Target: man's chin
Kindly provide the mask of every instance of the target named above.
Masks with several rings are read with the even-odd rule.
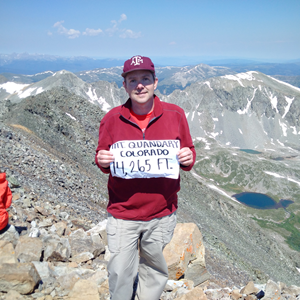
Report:
[[[147,102],[149,100],[149,96],[146,94],[142,94],[144,95],[136,95],[136,97],[134,99],[139,102],[142,101],[143,102]]]

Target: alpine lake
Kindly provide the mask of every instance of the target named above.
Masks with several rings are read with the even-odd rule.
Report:
[[[252,192],[243,192],[243,193],[232,195],[232,197],[236,198],[239,202],[250,207],[257,209],[271,209],[286,208],[291,204],[295,201],[282,199],[278,202],[277,202],[273,199],[265,194]]]
[[[243,192],[243,193],[232,195],[232,197],[236,198],[239,202],[247,206],[257,209],[271,209],[286,208],[291,204],[295,201],[282,199],[278,202],[277,202],[273,199],[265,194],[252,192]],[[241,149],[239,150],[250,154],[260,154],[261,152],[255,150],[249,149]]]

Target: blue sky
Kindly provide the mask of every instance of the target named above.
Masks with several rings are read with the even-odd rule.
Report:
[[[5,54],[24,52],[65,56],[85,56],[97,58],[127,58],[137,54],[154,57],[181,57],[210,59],[229,58],[239,58],[280,61],[300,58],[300,0],[196,0],[192,1],[160,0],[143,1],[117,0],[50,0],[0,0],[0,53]]]

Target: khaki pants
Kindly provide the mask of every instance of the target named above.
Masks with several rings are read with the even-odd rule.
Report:
[[[108,246],[111,253],[110,260],[108,264],[109,284],[110,295],[112,300],[130,300],[133,292],[133,283],[139,271],[139,280],[135,299],[142,300],[159,300],[168,279],[168,269],[163,254],[164,247],[171,241],[176,223],[176,212],[163,218],[154,219],[150,221],[134,221],[118,219],[109,214],[107,226]],[[140,250],[138,252],[138,240]]]

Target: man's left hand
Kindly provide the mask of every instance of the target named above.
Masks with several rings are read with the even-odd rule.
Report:
[[[193,153],[189,147],[185,147],[181,149],[180,149],[178,153],[177,154],[179,163],[184,166],[189,166],[193,161]]]

